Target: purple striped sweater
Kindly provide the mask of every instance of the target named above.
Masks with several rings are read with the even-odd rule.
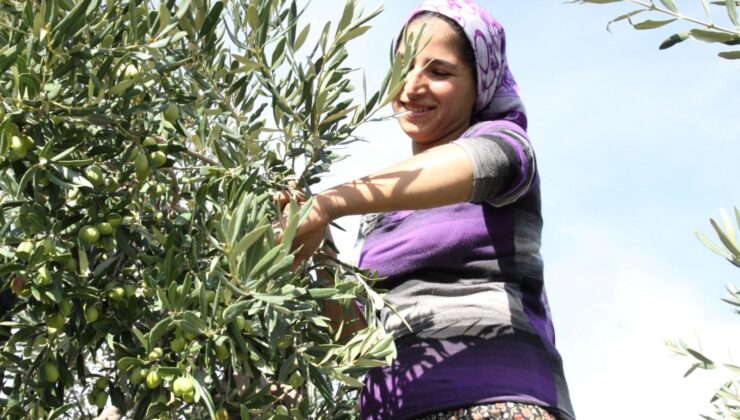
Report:
[[[446,409],[499,401],[517,401],[543,405],[563,419],[574,419],[561,358],[555,347],[554,331],[543,284],[543,266],[539,251],[542,226],[539,184],[533,152],[526,134],[514,124],[500,121],[476,124],[454,143],[468,151],[474,170],[474,187],[469,202],[429,209],[369,215],[363,219],[360,237],[363,245],[358,266],[377,271],[385,280],[378,285],[388,290],[386,299],[412,327],[411,332],[396,314],[385,307],[380,315],[386,329],[396,336],[399,357],[391,367],[374,369],[367,377],[360,399],[362,419],[400,419]]]

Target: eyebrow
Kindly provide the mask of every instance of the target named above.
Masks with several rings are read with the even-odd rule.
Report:
[[[433,59],[428,60],[426,64],[424,65],[426,66],[434,64],[438,64],[453,69],[457,69],[458,65],[453,63],[446,60],[435,58],[431,58]],[[405,56],[401,53],[400,55],[399,53],[399,58],[403,60]]]

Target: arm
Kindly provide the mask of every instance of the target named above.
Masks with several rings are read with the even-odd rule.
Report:
[[[333,187],[315,195],[311,210],[300,226],[294,238],[293,248],[302,248],[296,252],[295,267],[312,256],[321,243],[328,225],[334,219],[348,215],[437,207],[465,201],[470,197],[473,186],[473,168],[467,153],[461,146],[446,144],[435,147],[373,174]],[[283,203],[287,199],[283,195]]]
[[[466,201],[470,197],[473,186],[473,167],[465,150],[457,145],[445,144],[425,151],[378,172],[334,187],[317,194],[316,199],[317,204],[325,213],[325,217],[331,220],[347,215],[404,210],[432,208]]]
[[[315,196],[311,212],[297,232],[294,247],[302,246],[295,264],[310,257],[320,244],[325,228],[332,220],[347,215],[430,208],[468,201],[473,202],[485,201],[494,206],[500,206],[512,203],[527,192],[532,184],[536,170],[534,155],[525,132],[515,132],[511,130],[501,130],[501,124],[480,123],[470,130],[472,137],[459,139],[450,144],[437,146],[376,173],[328,189]]]

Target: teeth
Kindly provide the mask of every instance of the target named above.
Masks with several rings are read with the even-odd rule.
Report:
[[[412,112],[417,113],[419,113],[424,112],[429,110],[431,108],[422,108],[408,107],[406,108]]]

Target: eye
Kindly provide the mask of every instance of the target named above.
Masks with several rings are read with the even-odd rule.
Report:
[[[446,77],[451,75],[450,73],[443,70],[437,69],[432,69],[431,72],[432,75],[438,77]]]

